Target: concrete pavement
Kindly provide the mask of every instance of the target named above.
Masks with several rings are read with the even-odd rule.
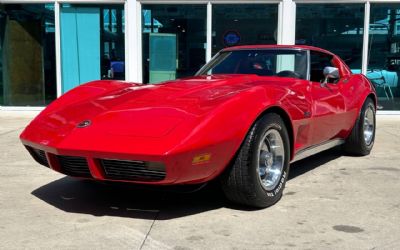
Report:
[[[106,185],[76,180],[51,171],[33,161],[18,140],[18,136],[33,115],[0,112],[0,249],[111,249],[323,249],[400,249],[400,117],[378,116],[378,126],[376,142],[371,155],[366,157],[353,157],[343,156],[340,150],[334,149],[294,164],[283,197],[275,206],[261,210],[253,210],[235,206],[225,201],[219,189],[211,185],[196,193],[188,194],[144,189],[122,185]]]

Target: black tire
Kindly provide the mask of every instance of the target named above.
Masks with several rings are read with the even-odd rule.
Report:
[[[281,198],[289,172],[290,154],[290,145],[288,133],[285,125],[280,116],[274,113],[268,113],[256,122],[250,130],[245,139],[231,166],[225,171],[221,178],[222,188],[227,198],[232,202],[260,208],[264,208],[273,205]],[[283,143],[284,157],[282,170],[275,187],[270,190],[266,190],[262,184],[258,171],[258,160],[261,141],[270,130],[278,131]]]
[[[345,152],[351,155],[360,156],[364,156],[370,154],[371,151],[374,144],[375,137],[376,123],[376,109],[373,101],[371,98],[367,98],[363,105],[360,113],[350,135],[346,140],[344,147]],[[373,111],[373,125],[374,123],[372,134],[372,138],[371,142],[367,143],[366,139],[364,137],[364,124],[366,120],[366,113],[369,109]]]

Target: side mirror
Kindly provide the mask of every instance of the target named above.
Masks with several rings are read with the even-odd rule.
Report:
[[[328,83],[329,79],[331,79],[336,80],[340,78],[339,72],[338,68],[334,67],[332,67],[328,66],[324,68],[323,73],[323,74],[325,78],[324,83]]]

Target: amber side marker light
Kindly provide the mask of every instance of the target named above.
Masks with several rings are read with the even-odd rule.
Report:
[[[211,158],[211,154],[210,153],[206,153],[204,154],[198,155],[193,158],[192,163],[194,165],[200,164],[207,163],[209,162]]]

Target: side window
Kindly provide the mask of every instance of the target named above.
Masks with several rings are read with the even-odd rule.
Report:
[[[333,57],[330,55],[319,52],[314,51],[310,51],[310,80],[314,82],[323,82],[325,79],[323,72],[324,68],[328,66],[332,67],[336,67],[335,66],[332,62]]]

